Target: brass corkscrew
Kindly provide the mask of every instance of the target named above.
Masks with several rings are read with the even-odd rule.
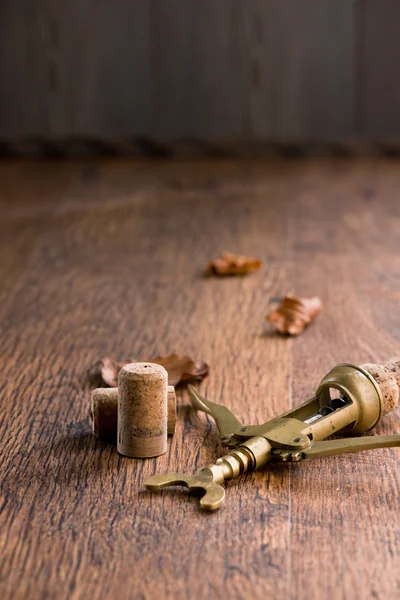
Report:
[[[400,446],[400,435],[325,439],[338,432],[363,433],[373,428],[383,416],[392,410],[398,403],[400,383],[400,358],[393,358],[382,364],[367,364],[360,366],[345,363],[335,366],[321,381],[314,396],[295,408],[261,425],[243,426],[228,408],[209,401],[202,397],[194,387],[190,386],[189,391],[193,407],[212,416],[217,424],[223,444],[230,449],[229,453],[220,458],[216,462],[201,469],[194,476],[175,473],[151,476],[144,483],[146,489],[156,491],[168,486],[181,485],[201,494],[200,505],[207,510],[215,510],[224,503],[225,491],[221,484],[226,480],[236,478],[241,474],[261,467],[270,462],[297,462],[307,459],[371,449]]]

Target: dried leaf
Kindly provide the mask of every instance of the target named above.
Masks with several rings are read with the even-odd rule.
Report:
[[[128,363],[129,361],[119,363],[108,357],[106,357],[97,361],[88,371],[88,375],[91,382],[98,387],[105,385],[111,387],[117,387],[118,383],[118,374],[122,366]]]
[[[282,299],[281,303],[277,309],[265,317],[282,333],[292,335],[297,335],[303,332],[306,326],[319,314],[322,309],[322,305],[321,301],[318,297],[304,298],[298,298],[291,295],[287,295]]]
[[[149,362],[158,364],[164,367],[168,373],[168,384],[176,386],[181,383],[196,379],[202,379],[208,375],[209,367],[205,362],[195,362],[190,357],[186,356],[181,357],[176,354],[172,354],[164,357],[159,356],[141,361],[135,359],[117,362],[108,357],[100,360],[89,371],[91,378],[97,377],[101,379],[102,384],[111,387],[117,387],[118,383],[118,375],[121,368],[127,364],[137,362]]]
[[[258,270],[262,265],[261,261],[256,258],[252,257],[236,255],[234,254],[225,252],[218,258],[214,259],[207,264],[205,268],[205,275],[212,275],[223,276],[230,275],[244,275]]]
[[[164,357],[157,357],[150,359],[150,362],[156,363],[163,366],[168,371],[168,383],[175,386],[181,383],[196,379],[201,379],[207,376],[210,367],[204,362],[199,362],[197,363],[187,356],[180,357],[176,354],[172,354]]]

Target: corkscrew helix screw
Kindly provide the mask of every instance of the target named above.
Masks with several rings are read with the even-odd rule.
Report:
[[[190,385],[189,391],[193,407],[209,414],[215,419],[222,441],[231,451],[215,462],[201,469],[194,475],[177,474],[155,475],[145,480],[145,488],[154,491],[173,485],[182,485],[201,494],[200,505],[207,510],[215,510],[224,503],[225,491],[221,484],[226,480],[235,478],[247,471],[252,471],[270,462],[296,462],[306,459],[371,449],[400,446],[400,435],[326,439],[339,431],[361,433],[368,431],[374,427],[383,416],[395,408],[399,400],[400,378],[400,358],[393,358],[381,364],[367,364],[360,366],[345,363],[336,366],[322,379],[314,396],[295,408],[259,426],[245,426],[225,407],[206,400]]]

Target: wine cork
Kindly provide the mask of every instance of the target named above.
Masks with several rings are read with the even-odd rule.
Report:
[[[118,405],[118,388],[99,388],[92,391],[91,396],[91,407],[89,413],[92,419],[92,430],[94,435],[106,441],[117,441],[117,427]]]
[[[167,423],[167,431],[168,435],[173,435],[175,431],[177,419],[176,395],[174,386],[168,386],[168,400]]]
[[[397,406],[399,399],[400,377],[400,357],[394,357],[381,364],[365,364],[361,366],[374,378],[380,389],[382,397],[382,405],[383,411],[382,416],[387,414]]]
[[[153,363],[131,363],[121,368],[118,378],[118,428],[117,449],[120,454],[131,457],[141,458],[158,456],[165,453],[167,449],[167,397],[168,375],[164,367]]]
[[[96,388],[91,395],[91,407],[89,413],[92,420],[92,429],[95,436],[106,441],[117,442],[118,399],[118,388]],[[176,411],[176,395],[174,386],[168,386],[168,414],[167,431],[168,435],[173,435],[175,431],[177,418]]]

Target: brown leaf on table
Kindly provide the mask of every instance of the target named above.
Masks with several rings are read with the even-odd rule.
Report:
[[[175,386],[181,383],[187,382],[194,379],[202,379],[208,375],[209,367],[204,361],[196,362],[187,356],[180,357],[176,354],[172,354],[164,357],[157,357],[150,359],[150,362],[156,363],[163,366],[168,371],[168,383]]]
[[[223,252],[220,257],[212,260],[207,264],[204,271],[205,275],[215,275],[219,276],[234,275],[244,275],[258,270],[262,265],[261,261],[256,258],[252,257],[236,255],[228,252]]]
[[[164,367],[168,373],[168,384],[175,386],[181,383],[185,383],[195,379],[201,379],[207,376],[209,371],[209,366],[203,361],[197,362],[186,356],[181,357],[176,354],[172,354],[164,357],[159,356],[141,361],[135,359],[117,362],[112,359],[107,357],[98,361],[89,371],[90,376],[93,380],[97,376],[104,385],[111,387],[117,387],[118,383],[118,375],[121,368],[126,364],[138,362],[149,362],[158,364]]]
[[[118,374],[123,365],[130,363],[130,361],[119,362],[119,363],[108,357],[99,360],[88,370],[88,374],[90,381],[98,386],[104,385],[110,387],[118,387]]]
[[[277,309],[265,316],[282,334],[297,335],[302,333],[308,324],[319,314],[322,309],[322,305],[321,301],[318,297],[304,298],[299,298],[291,295],[287,295],[282,299],[281,303]]]

